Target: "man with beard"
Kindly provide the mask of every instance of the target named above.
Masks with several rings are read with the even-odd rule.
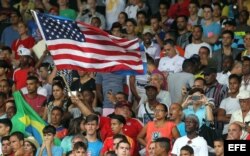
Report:
[[[181,46],[184,50],[185,48],[190,42],[190,36],[191,34],[187,29],[188,18],[184,15],[181,15],[177,17],[176,20],[178,33],[179,35],[177,39],[177,45]]]

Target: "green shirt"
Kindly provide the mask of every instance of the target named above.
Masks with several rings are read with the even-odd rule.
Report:
[[[77,14],[75,10],[71,9],[63,9],[65,10],[60,10],[59,13],[60,16],[69,18],[73,20],[75,20],[77,16]]]

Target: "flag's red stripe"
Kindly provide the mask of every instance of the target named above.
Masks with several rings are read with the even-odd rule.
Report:
[[[80,66],[73,65],[67,64],[64,64],[60,65],[56,65],[57,69],[59,70],[66,69],[77,70],[81,70],[91,72],[108,72],[121,71],[125,71],[132,70],[138,73],[138,74],[142,74],[145,72],[142,70],[135,70],[123,65],[119,65],[111,67],[107,67],[99,69],[95,68],[84,68]]]
[[[97,54],[103,55],[114,56],[121,56],[123,55],[132,56],[136,57],[141,58],[141,55],[135,52],[126,52],[126,53],[118,51],[108,51],[104,49],[104,50],[97,49],[89,47],[88,48],[84,47],[81,47],[77,45],[67,44],[57,44],[53,45],[49,45],[48,47],[48,50],[52,51],[55,50],[65,49],[69,49],[69,53],[70,53],[70,49],[75,50],[76,50],[83,53],[85,52]]]
[[[129,60],[113,60],[115,61],[110,60],[106,60],[102,59],[102,60],[92,58],[80,57],[73,54],[63,54],[61,55],[55,55],[54,54],[53,59],[57,60],[64,59],[71,59],[75,61],[80,61],[80,62],[97,64],[101,63],[116,62],[117,62],[117,64],[121,63],[126,64],[133,65],[137,66],[142,64],[142,61],[141,60],[137,61]]]

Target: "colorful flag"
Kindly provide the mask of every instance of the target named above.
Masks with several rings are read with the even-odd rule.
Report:
[[[84,23],[46,14],[38,13],[32,11],[40,31],[54,60],[57,69],[65,69],[82,70],[92,72],[119,72],[120,74],[124,73],[133,75],[140,74],[144,74],[144,71],[141,53],[140,54],[138,39],[130,40],[120,38],[113,36],[102,30]]]
[[[12,132],[18,131],[22,132],[27,136],[28,136],[32,135],[38,142],[41,146],[42,142],[43,135],[42,131],[46,124],[45,122],[33,109],[24,99],[22,95],[18,90],[17,92],[13,93],[13,95],[15,102],[17,111],[16,113],[11,119],[13,125]]]

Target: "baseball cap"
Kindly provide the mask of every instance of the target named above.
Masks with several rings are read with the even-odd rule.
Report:
[[[236,97],[236,98],[241,99],[246,99],[250,98],[250,91],[245,90],[241,90]]]
[[[230,18],[228,18],[228,20],[227,18],[223,24],[224,25],[228,24],[229,25],[236,26],[236,21],[234,19]]]
[[[209,75],[213,73],[217,73],[217,69],[213,67],[206,67],[203,71],[204,75]]]
[[[126,107],[131,108],[132,104],[127,101],[120,101],[116,103],[115,108],[120,108],[124,106],[128,106]]]
[[[19,47],[17,51],[18,53],[18,55],[23,56],[31,56],[31,51],[28,49],[24,47]]]
[[[153,89],[157,90],[157,87],[156,86],[151,84],[148,84],[144,87],[146,90],[150,88],[155,88]]]

